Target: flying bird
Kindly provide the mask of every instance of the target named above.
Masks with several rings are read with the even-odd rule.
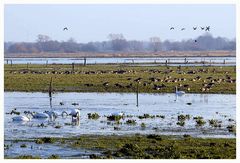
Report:
[[[67,26],[66,28],[65,26],[63,29],[64,32],[64,30],[68,30]]]
[[[196,30],[197,28],[198,27],[193,27],[193,30]]]
[[[197,40],[194,41],[197,42]]]
[[[206,28],[202,27],[201,26],[201,30],[204,30]]]
[[[210,26],[207,26],[205,30],[206,31],[210,31]]]
[[[185,30],[185,28],[182,28],[181,31]]]
[[[174,28],[175,27],[171,27],[170,30],[173,30]]]

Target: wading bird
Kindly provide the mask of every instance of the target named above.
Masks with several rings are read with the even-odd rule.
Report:
[[[13,121],[24,122],[26,122],[31,120],[31,119],[28,115],[26,116],[17,116],[12,118]]]
[[[175,93],[176,95],[180,95],[180,96],[186,93],[183,91],[178,91],[177,86],[175,86]]]
[[[78,122],[80,119],[80,109],[72,109],[71,113],[69,115],[73,116],[72,117],[72,122]]]

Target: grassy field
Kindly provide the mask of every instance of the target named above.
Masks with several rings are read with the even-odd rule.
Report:
[[[139,92],[153,93],[170,92],[174,92],[177,85],[180,90],[186,91],[188,93],[227,93],[236,94],[236,67],[168,67],[164,66],[148,67],[133,67],[126,65],[86,65],[88,66],[78,65],[74,65],[74,71],[72,71],[72,65],[59,65],[56,64],[52,65],[27,65],[4,65],[4,91],[41,91],[43,92],[48,91],[50,80],[53,79],[53,91],[76,92],[136,92],[138,86]]]
[[[102,154],[97,155],[93,154],[89,155],[91,159],[108,158],[112,158],[116,159],[120,158],[149,159],[236,159],[236,139],[227,139],[193,138],[188,135],[180,136],[171,136],[149,135],[137,135],[120,136],[112,135],[108,136],[90,135],[85,135],[76,137],[66,138],[40,138],[35,140],[35,143],[39,145],[50,144],[48,143],[57,144],[69,147],[76,149],[89,149],[94,151],[98,151]],[[41,158],[37,156],[22,155],[14,158],[26,159],[29,158]],[[50,158],[61,158],[61,156],[55,155],[54,150]]]

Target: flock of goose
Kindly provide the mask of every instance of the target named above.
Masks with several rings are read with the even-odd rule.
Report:
[[[210,26],[205,26],[207,27],[200,27],[201,30],[210,31]],[[170,30],[174,30],[176,28],[174,27],[170,27]],[[193,27],[193,30],[197,30],[198,27]],[[181,28],[181,31],[186,30],[186,28]]]

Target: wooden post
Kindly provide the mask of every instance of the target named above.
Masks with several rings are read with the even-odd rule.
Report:
[[[86,66],[86,57],[84,57],[84,66]]]
[[[7,65],[8,63],[8,58],[7,60]]]
[[[12,59],[11,61],[11,68],[12,66]]]
[[[49,93],[49,97],[52,97],[52,90],[53,92],[52,85],[52,76],[49,84],[49,91],[48,89]]]
[[[227,64],[226,63],[224,58],[223,64]]]
[[[136,105],[138,108],[139,104],[138,96],[139,92],[139,83],[137,82],[136,97],[137,103]]]

